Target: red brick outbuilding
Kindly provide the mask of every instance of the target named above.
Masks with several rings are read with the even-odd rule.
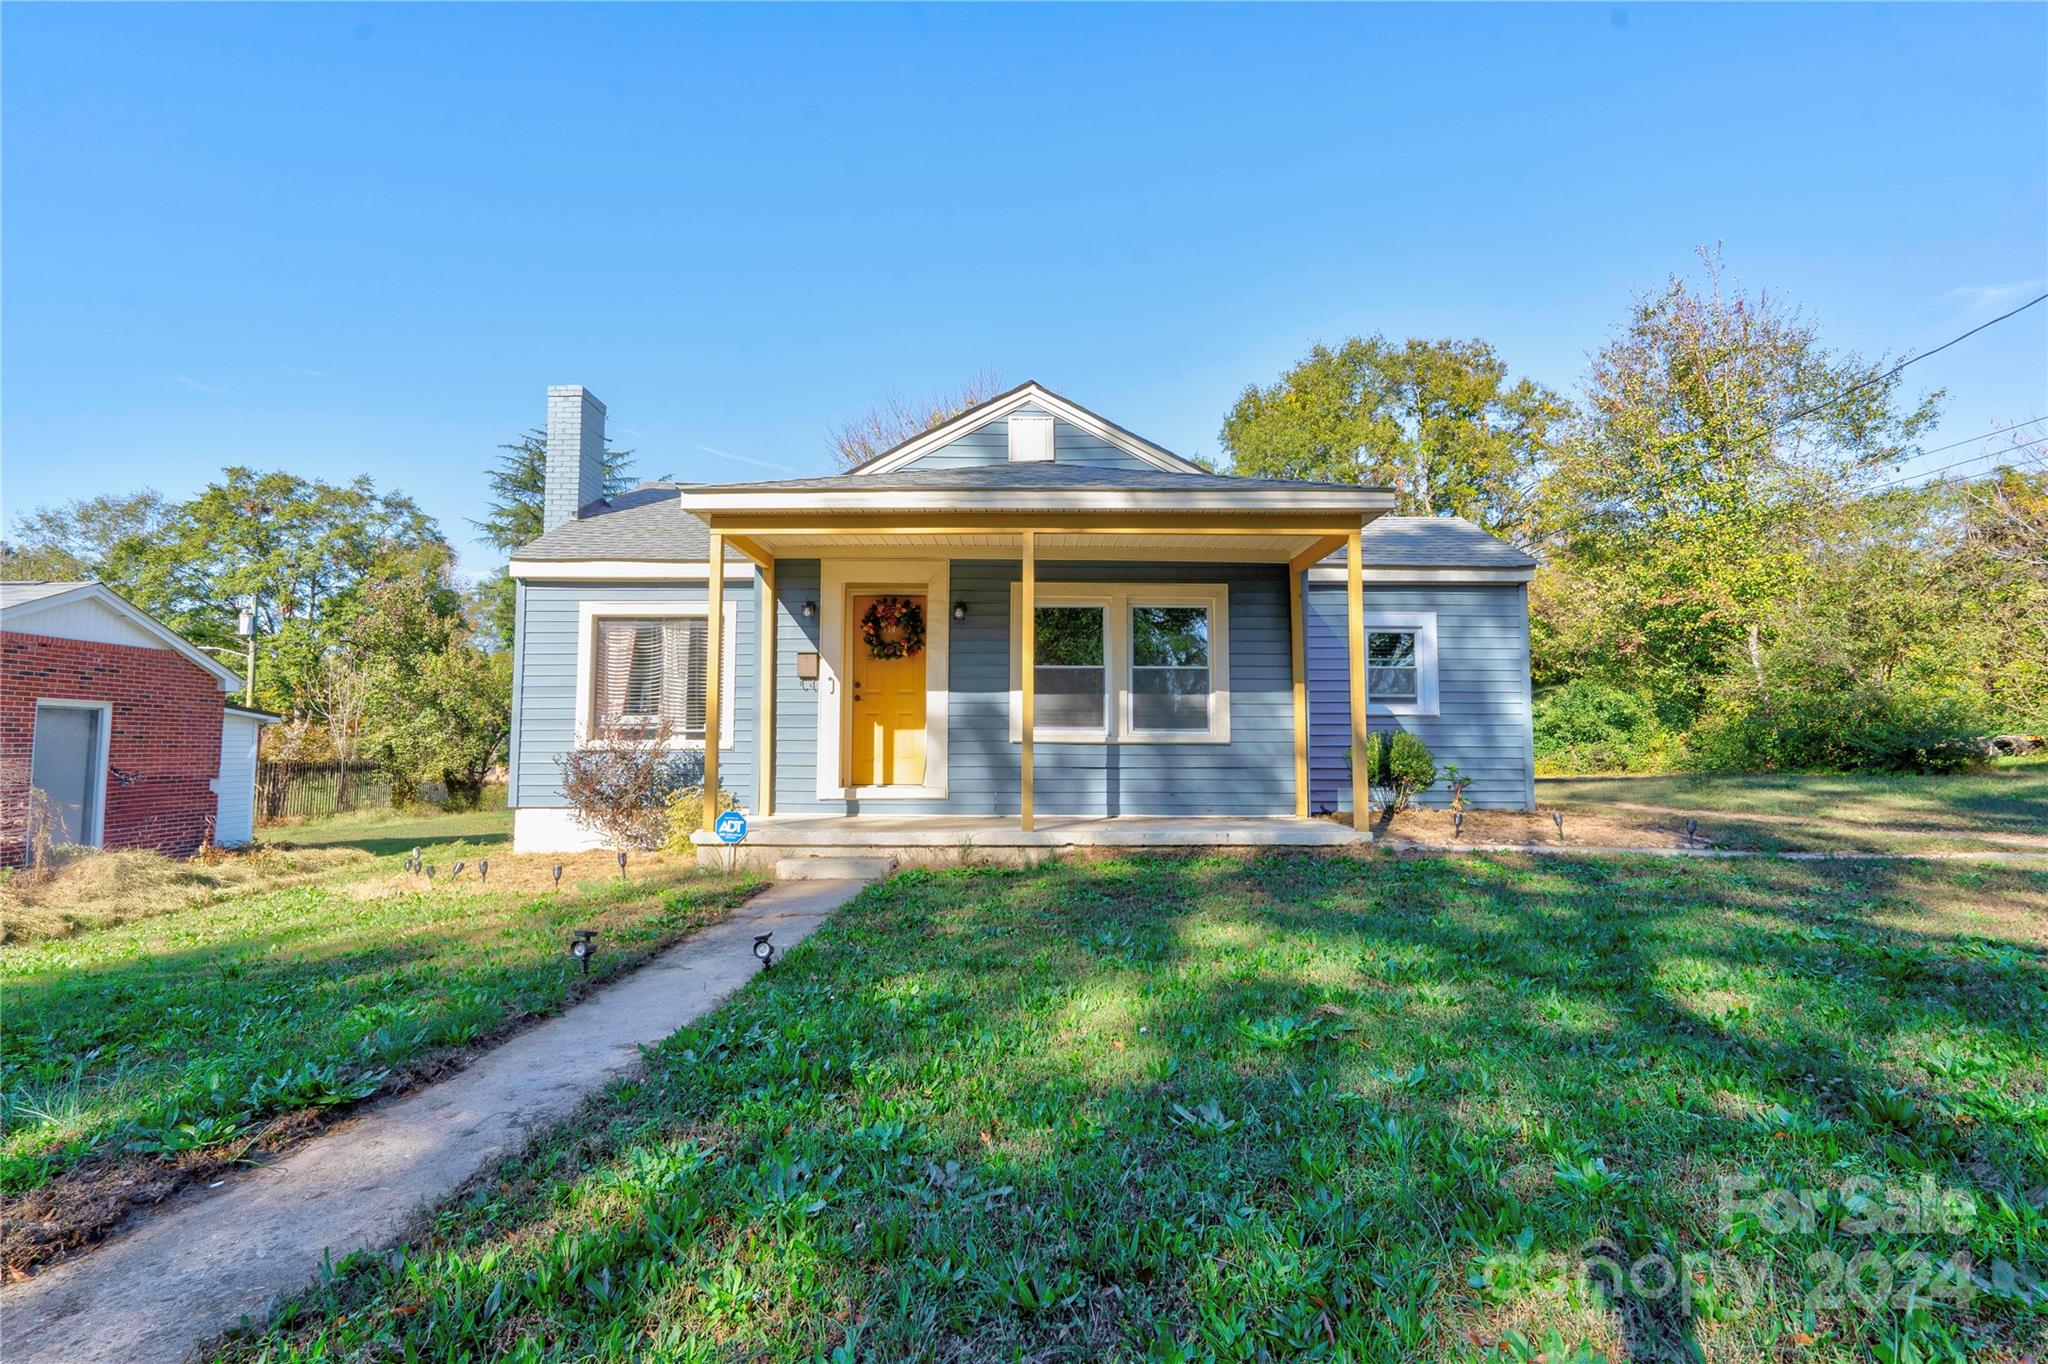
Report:
[[[184,857],[208,840],[225,845],[249,841],[256,728],[266,717],[225,704],[224,693],[241,686],[241,677],[98,583],[0,583],[0,865],[20,865],[31,846],[32,803],[54,843],[149,849]]]

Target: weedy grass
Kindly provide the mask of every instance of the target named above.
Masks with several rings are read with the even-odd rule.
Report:
[[[348,847],[277,848],[261,846],[250,851],[221,853],[212,861],[176,859],[146,850],[61,849],[46,867],[0,874],[0,943],[12,945],[116,926],[129,921],[183,909],[251,890],[306,881],[368,863],[370,854]]]
[[[2038,1350],[2048,1316],[2048,959],[2048,873],[2003,866],[1268,856],[1253,859],[1124,857],[1014,870],[908,872],[870,889],[723,1007],[665,1042],[647,1071],[434,1214],[403,1249],[354,1257],[257,1333],[219,1347],[223,1360],[1100,1360],[1765,1358],[1928,1360]]]
[[[1651,776],[1539,777],[1536,786],[1539,805],[1624,819],[1632,812],[1664,813],[1663,827],[1677,829],[1688,815],[1700,819],[1703,837],[1746,847],[1892,850],[1985,849],[2017,846],[2012,840],[2042,841],[2048,830],[2048,755],[1996,760],[1980,771],[1949,775],[1823,774],[1682,774]]]
[[[492,885],[478,885],[473,865],[492,843],[436,844],[442,880],[402,876],[391,854],[367,862],[375,879],[345,877],[243,895],[118,927],[0,951],[0,1189],[9,1225],[7,1263],[14,1271],[96,1239],[132,1207],[302,1133],[316,1115],[445,1070],[463,1049],[548,1012],[731,909],[760,882],[675,868],[602,878],[584,857],[559,893],[536,888],[550,880],[538,860],[501,857]],[[600,948],[586,979],[566,953],[570,929],[598,928]],[[457,859],[472,867],[457,883],[446,880]],[[395,827],[446,832],[446,824],[432,823]]]

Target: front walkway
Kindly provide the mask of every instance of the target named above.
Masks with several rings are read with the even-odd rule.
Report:
[[[419,1209],[440,1202],[489,1165],[521,1150],[530,1131],[567,1117],[596,1091],[639,1063],[641,1046],[655,1043],[709,1011],[760,969],[751,951],[754,935],[772,929],[780,951],[797,944],[862,887],[859,881],[813,881],[772,887],[735,912],[548,1022],[534,1026],[450,1079],[364,1113],[275,1163],[230,1180],[217,1194],[202,1195],[85,1255],[0,1292],[0,1337],[8,1364],[167,1361],[188,1358],[197,1343],[262,1314],[275,1297],[313,1283],[325,1259],[381,1246],[401,1236]]]

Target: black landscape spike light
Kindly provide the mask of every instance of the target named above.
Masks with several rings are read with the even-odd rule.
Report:
[[[477,867],[479,879],[487,883],[489,862],[487,858],[479,860]]]
[[[617,854],[617,861],[620,877],[624,881],[626,874],[627,860],[627,854],[624,850],[620,850]]]
[[[425,874],[431,882],[436,878],[437,872],[437,867],[433,864],[427,864],[425,868]]]
[[[1552,814],[1553,822],[1556,827],[1559,839],[1563,842],[1563,816],[1561,810],[1553,810]]]
[[[410,869],[416,876],[423,870],[423,851],[421,847],[415,846],[411,852],[410,861]]]
[[[555,890],[559,892],[559,888],[564,869],[563,864],[557,863],[552,865],[552,876]]]
[[[570,948],[570,955],[577,960],[581,967],[582,973],[587,976],[589,972],[590,958],[594,955],[597,930],[585,929],[573,930],[574,940]]]
[[[775,949],[771,942],[772,930],[754,937],[752,952],[761,963],[764,970],[771,968],[775,954]]]
[[[453,865],[451,872],[451,881],[459,877],[464,868],[465,864],[464,860],[457,860]]]
[[[1696,842],[1698,822],[1695,817],[1688,817],[1685,822],[1685,829],[1686,843],[1689,848],[1695,846]]]
[[[1452,813],[1454,828],[1454,837],[1462,837],[1462,825],[1464,814],[1462,810],[1454,810]]]

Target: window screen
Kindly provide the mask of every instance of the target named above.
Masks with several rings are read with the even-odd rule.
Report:
[[[1210,609],[1199,606],[1134,606],[1131,610],[1131,725],[1134,730],[1207,730],[1210,726]]]
[[[1095,606],[1037,607],[1034,638],[1035,728],[1103,731],[1106,727],[1106,675],[1104,645],[1105,609]]]
[[[702,740],[705,735],[707,626],[702,618],[655,620],[598,620],[595,658],[593,732],[597,737],[646,738],[666,728],[671,736]]]
[[[1418,699],[1418,667],[1415,631],[1403,629],[1368,631],[1368,690],[1373,701],[1397,701]]]

